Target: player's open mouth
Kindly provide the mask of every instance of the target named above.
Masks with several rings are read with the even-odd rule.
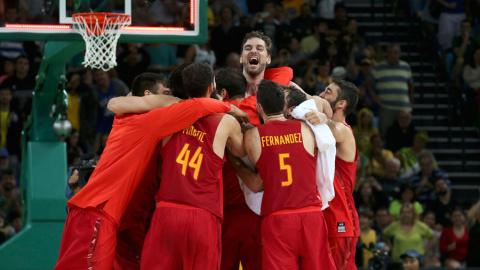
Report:
[[[260,60],[256,57],[253,57],[249,59],[249,64],[252,65],[258,65],[259,61]]]

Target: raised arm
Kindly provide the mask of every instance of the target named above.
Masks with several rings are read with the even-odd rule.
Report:
[[[175,97],[164,95],[147,95],[142,97],[134,96],[125,96],[112,98],[108,103],[107,108],[111,111],[118,115],[122,115],[128,113],[144,113],[158,108],[162,108],[167,107],[180,101],[180,99]]]

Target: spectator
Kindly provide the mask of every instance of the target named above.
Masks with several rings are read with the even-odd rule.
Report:
[[[117,69],[119,77],[128,85],[126,86],[131,86],[135,77],[139,75],[145,71],[150,64],[150,56],[140,43],[129,43],[124,46],[125,50],[117,57],[117,61],[118,65]]]
[[[156,44],[151,44],[144,49],[149,53],[150,59],[150,64],[147,69],[148,71],[161,73],[167,77],[168,77],[170,72],[176,68],[177,63],[177,59],[173,47],[170,45],[158,43],[154,43]]]
[[[312,34],[312,30],[313,30],[316,22],[312,15],[312,13],[311,8],[309,4],[306,3],[301,6],[301,11],[300,16],[297,17],[291,20],[291,28],[293,32],[293,36],[298,39],[300,40],[305,37]]]
[[[452,194],[451,195],[451,190],[448,186],[446,182],[442,177],[438,177],[434,182],[434,191],[437,198],[435,200],[429,201],[426,208],[431,211],[435,213],[436,217],[436,222],[444,227],[451,225],[451,218],[450,214],[453,208],[458,205],[456,201],[451,198]]]
[[[392,152],[388,149],[384,149],[383,142],[379,134],[374,134],[370,139],[370,149],[365,155],[368,161],[367,170],[368,174],[378,178],[382,178],[386,176],[385,165],[386,160],[394,157]]]
[[[192,63],[202,62],[206,62],[213,68],[215,68],[216,60],[215,52],[211,49],[211,31],[209,28],[207,42],[201,45],[197,45],[197,44],[189,46],[189,47],[186,52],[185,59],[185,63],[189,64]]]
[[[380,103],[379,118],[379,131],[383,139],[385,137],[387,130],[394,122],[400,110],[404,109],[410,111],[413,101],[414,88],[411,69],[409,64],[404,61],[400,60],[400,55],[401,51],[399,45],[394,44],[390,44],[387,49],[387,60],[380,63],[375,67],[372,73],[373,80],[367,80],[365,84],[366,89],[373,95],[373,99],[375,102]],[[378,93],[378,97],[373,90],[373,82],[375,82],[375,86]]]
[[[460,77],[462,70],[464,66],[468,60],[473,58],[474,49],[480,47],[480,39],[475,36],[471,34],[472,29],[470,21],[465,19],[461,23],[460,31],[460,35],[455,37],[452,42],[452,48],[456,61],[455,60],[454,74],[455,78]]]
[[[78,163],[78,162],[83,154],[83,150],[82,149],[79,145],[79,139],[80,135],[78,130],[72,129],[72,131],[70,135],[66,141],[67,145],[67,167],[73,166]]]
[[[14,74],[15,70],[15,66],[13,61],[9,59],[7,59],[4,61],[3,68],[3,75],[0,76],[0,85],[6,79]]]
[[[424,149],[426,141],[429,139],[425,131],[418,131],[415,135],[413,142],[413,146],[409,147],[404,147],[398,150],[395,155],[401,162],[401,173],[400,178],[406,178],[410,177],[414,174],[418,173],[420,171],[420,167],[418,163],[418,155],[427,151]],[[437,163],[434,157],[434,168],[437,168]]]
[[[374,117],[372,112],[367,108],[362,108],[357,114],[357,125],[353,127],[353,130],[355,137],[357,148],[359,155],[363,155],[371,148],[370,139],[373,135],[378,134],[378,130],[374,126]]]
[[[403,182],[398,176],[400,171],[400,161],[396,158],[391,158],[386,160],[385,165],[385,169],[386,173],[385,177],[376,179],[382,187],[383,194],[387,196],[388,200],[391,201],[396,197],[400,191],[400,187],[402,186]]]
[[[94,130],[97,113],[96,109],[91,109],[97,107],[97,101],[92,87],[90,86],[91,82],[88,82],[92,76],[90,70],[82,77],[79,73],[67,74],[68,81],[67,85],[68,101],[69,106],[67,113],[67,118],[72,125],[72,128],[79,130],[80,134],[79,141],[80,146],[86,151],[89,151],[94,142],[95,134]]]
[[[341,3],[344,1],[342,0],[320,0],[318,2],[316,14],[319,18],[327,20],[331,20],[335,18],[334,12],[335,8],[336,5]]]
[[[398,195],[398,198],[391,203],[389,207],[389,214],[393,216],[395,220],[399,220],[400,216],[400,208],[405,204],[409,204],[413,205],[414,208],[417,215],[418,216],[422,214],[423,212],[423,208],[420,203],[416,200],[415,195],[415,193],[412,187],[408,183],[401,186],[400,191]]]
[[[347,58],[351,55],[356,59],[361,59],[361,53],[366,46],[366,42],[364,37],[362,33],[360,33],[358,29],[357,22],[355,19],[348,19],[345,27],[339,37],[339,54],[341,58]]]
[[[414,207],[410,204],[404,204],[400,210],[400,220],[394,222],[383,231],[383,238],[387,245],[391,247],[393,262],[400,262],[400,255],[409,250],[413,250],[417,251],[421,254],[428,253],[432,247],[435,237],[432,230],[424,223],[420,221],[418,221]],[[424,249],[423,240],[426,239],[430,239],[427,245]],[[393,247],[390,239],[391,237],[393,240]]]
[[[0,41],[0,63],[3,67],[3,61],[7,59],[11,60],[15,59],[24,53],[23,46],[23,42],[19,41]],[[19,9],[17,5],[13,4],[8,4],[6,7],[5,12],[2,17],[2,21],[0,22],[0,26],[3,27],[7,24],[18,24],[23,22],[19,15]]]
[[[14,164],[18,162],[21,156],[21,135],[23,127],[23,123],[22,119],[17,112],[12,100],[12,92],[10,88],[5,86],[0,86],[0,147],[7,149],[10,156],[13,160]]]
[[[102,70],[98,69],[93,71],[93,78],[95,82],[94,88],[94,92],[96,99],[97,103],[96,108],[97,114],[95,125],[95,133],[96,135],[94,147],[95,152],[99,151],[100,140],[101,134],[108,133],[112,129],[112,125],[114,118],[115,114],[106,108],[109,100],[114,97],[121,96],[126,96],[129,92],[129,88],[121,80],[113,78],[109,78],[108,74]]]
[[[303,82],[304,84],[304,89],[306,89],[306,92],[312,95],[318,95],[325,90],[328,85],[333,81],[330,75],[330,65],[329,61],[325,60],[312,60],[309,64],[304,76]]]
[[[434,163],[435,157],[429,152],[426,151],[418,155],[418,162],[420,167],[420,171],[416,174],[412,176],[409,181],[414,189],[415,187],[415,192],[418,197],[419,201],[424,204],[430,200],[434,200],[436,197],[433,192],[434,186],[434,181],[439,178],[442,178],[449,186],[450,182],[447,174],[443,170],[434,167]],[[439,218],[437,215],[437,219]]]
[[[480,126],[478,122],[479,118],[478,111],[479,111],[478,100],[478,95],[480,87],[480,46],[474,50],[473,56],[464,67],[463,72],[463,80],[465,81],[466,91],[465,91],[467,103],[467,114],[470,117],[466,117],[467,124],[474,124],[476,119],[477,126]]]
[[[371,245],[375,246],[377,242],[377,236],[375,231],[371,227],[373,220],[373,212],[369,209],[360,209],[358,214],[359,218],[360,230],[359,242],[361,242],[361,249],[360,247],[361,252],[357,252],[355,261],[360,263],[356,265],[364,268],[368,267],[370,259],[374,256],[372,252],[368,249]]]
[[[342,3],[336,3],[334,9],[334,19],[329,21],[328,22],[328,30],[326,31],[326,35],[332,37],[339,37],[341,33],[347,25],[347,20],[348,20],[346,8],[344,4]]]
[[[7,86],[12,90],[13,98],[18,100],[18,108],[21,118],[24,119],[30,114],[31,106],[33,95],[33,91],[35,87],[35,77],[30,74],[30,67],[28,58],[22,55],[17,57],[15,61],[15,73],[4,81],[1,86]]]
[[[423,269],[423,257],[421,253],[415,250],[408,250],[399,257],[402,259],[402,265],[404,270],[419,270]]]
[[[275,16],[277,13],[275,4],[273,0],[265,0],[263,6],[263,12],[257,13],[253,18],[251,24],[253,30],[259,30],[263,32],[272,40],[273,48],[273,55],[276,55],[278,49],[276,44],[283,40],[283,37],[288,36],[288,31],[286,26],[283,22],[276,20]]]
[[[240,70],[242,69],[241,67],[240,60],[240,56],[239,54],[235,52],[231,52],[227,57],[226,62],[226,66],[227,68],[231,68]]]
[[[319,49],[321,44],[326,42],[326,37],[325,33],[328,28],[327,24],[323,21],[319,20],[318,19],[314,26],[312,34],[305,37],[301,39],[300,44],[300,51],[305,54],[311,54],[317,50],[318,49]]]
[[[468,267],[480,267],[480,256],[478,256],[478,252],[480,249],[480,198],[478,202],[473,205],[472,206],[467,213],[467,224],[469,228],[469,233],[468,252],[467,256],[466,263]]]
[[[465,11],[465,0],[435,0],[443,6],[440,14],[438,32],[438,40],[440,48],[444,52],[452,47],[452,42],[455,36],[459,35],[460,25],[462,21],[466,18]]]
[[[216,60],[218,67],[224,67],[226,62],[227,56],[232,52],[239,52],[239,45],[243,36],[239,36],[238,31],[239,31],[234,25],[234,13],[233,9],[229,6],[222,6],[220,14],[220,23],[217,27],[213,28],[211,35],[211,45],[214,52],[216,56]]]
[[[356,209],[366,208],[371,209],[374,211],[380,207],[388,204],[388,201],[381,191],[381,187],[375,179],[371,177],[369,177],[359,184],[358,191],[354,191],[353,195],[355,203]]]
[[[411,111],[405,109],[401,109],[398,113],[397,119],[390,128],[388,128],[385,139],[386,141],[386,148],[394,152],[398,151],[401,147],[411,147],[413,144],[416,131],[414,130],[416,129],[412,119]]]
[[[148,17],[149,25],[160,26],[174,26],[180,19],[182,7],[186,4],[182,1],[170,0],[165,0],[163,1],[154,1],[149,10]]]
[[[432,247],[429,252],[424,255],[425,266],[440,267],[441,265],[440,258],[439,239],[442,233],[442,227],[436,224],[435,213],[431,211],[426,211],[423,215],[422,221],[431,229],[432,229],[435,236],[434,245],[433,243]],[[428,241],[426,238],[424,241],[424,246],[428,245]]]
[[[440,245],[440,251],[446,258],[445,262],[445,266],[449,268],[460,268],[465,266],[465,260],[467,255],[468,249],[468,243],[469,235],[468,228],[465,223],[465,215],[463,209],[456,207],[451,213],[451,221],[453,225],[443,229],[442,234],[439,241]]]
[[[17,181],[13,171],[9,169],[1,171],[2,175],[0,190],[0,210],[6,213],[9,218],[13,213],[21,214],[21,206],[20,189],[16,185]]]
[[[376,233],[377,237],[377,242],[384,241],[382,240],[383,230],[387,227],[392,223],[390,222],[392,222],[388,213],[388,209],[384,206],[381,206],[376,209],[375,213],[374,222],[372,226],[372,229],[374,229]]]

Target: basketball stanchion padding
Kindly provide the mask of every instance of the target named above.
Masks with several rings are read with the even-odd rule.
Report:
[[[115,13],[79,13],[71,15],[74,23],[76,32],[80,33],[86,43],[85,61],[82,64],[86,67],[90,67],[94,69],[100,69],[107,71],[117,65],[116,60],[116,52],[117,42],[121,34],[122,29],[126,26],[131,24],[130,15]]]

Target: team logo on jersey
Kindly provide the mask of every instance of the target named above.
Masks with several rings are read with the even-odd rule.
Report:
[[[346,232],[346,227],[344,222],[341,222],[337,223],[337,232],[341,233],[342,232]]]

